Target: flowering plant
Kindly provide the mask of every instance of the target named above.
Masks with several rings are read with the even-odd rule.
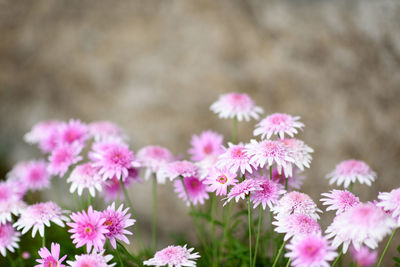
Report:
[[[301,173],[311,165],[313,149],[295,136],[306,127],[298,117],[283,113],[275,113],[265,117],[254,128],[254,139],[240,143],[237,134],[238,122],[258,119],[263,112],[247,94],[230,93],[221,96],[210,108],[221,117],[233,120],[232,138],[226,142],[221,134],[208,130],[192,137],[188,160],[174,156],[167,148],[151,145],[140,149],[135,154],[129,147],[126,136],[118,126],[110,122],[83,123],[79,120],[39,122],[25,136],[25,142],[38,145],[44,155],[43,159],[17,163],[0,185],[0,252],[8,266],[115,266],[273,266],[339,266],[347,253],[355,266],[381,265],[388,247],[400,222],[400,188],[379,195],[373,202],[362,202],[352,189],[356,182],[370,186],[378,176],[364,161],[352,159],[341,162],[327,176],[331,185],[344,186],[322,194],[321,204],[326,207],[323,212],[307,193],[300,192],[304,177]],[[176,240],[176,244],[160,249],[157,242],[157,187],[168,182],[173,183],[175,193],[188,207],[199,242],[188,246],[184,240]],[[127,189],[141,179],[153,181],[151,242],[142,239],[138,225],[142,221],[134,212],[136,203],[132,203]],[[65,189],[60,183],[69,185],[68,197],[75,200],[75,207],[62,207],[61,197],[52,201],[37,201],[37,192],[46,188]],[[332,210],[336,217],[324,231],[319,224],[320,217]],[[380,242],[391,233],[390,238],[378,261],[377,249]],[[55,182],[54,177],[63,178]]]

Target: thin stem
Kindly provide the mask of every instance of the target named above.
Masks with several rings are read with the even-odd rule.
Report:
[[[157,247],[157,205],[156,207],[157,201],[157,191],[156,193],[157,185],[157,181],[156,177],[153,178],[152,193],[153,197],[152,210],[152,247],[155,251]]]
[[[124,265],[122,259],[121,259],[118,246],[117,245],[116,251],[117,257],[121,267],[125,266]]]
[[[9,254],[11,253],[7,253],[7,257],[10,262],[11,265],[9,266],[15,266],[15,262],[11,255]]]
[[[350,192],[353,192],[353,187],[354,183],[352,181],[350,184]]]
[[[253,261],[253,265],[254,267],[256,266],[257,252],[259,243],[259,239],[261,230],[261,226],[263,211],[262,206],[260,206],[259,210],[259,214],[257,230],[256,243],[255,248]]]
[[[286,265],[286,267],[289,267],[291,262],[291,261],[290,257]]]
[[[331,267],[334,267],[341,257],[342,257],[343,253],[343,249],[342,249],[337,257],[333,263]]]
[[[250,198],[251,197],[247,196],[248,212],[248,224],[249,242],[249,262],[250,260],[249,266],[252,266],[252,237],[251,224],[252,226],[251,213]]]
[[[270,175],[270,180],[272,180],[272,167],[271,165],[269,169]]]
[[[92,199],[90,194],[88,190],[88,207],[92,205]]]
[[[223,250],[227,236],[229,229],[230,223],[230,219],[233,206],[233,201],[228,203],[228,210],[227,215],[225,219],[224,228],[223,238],[222,240],[221,247]]]
[[[389,239],[385,247],[384,251],[383,251],[378,263],[377,267],[379,267],[380,266],[384,256],[394,236],[397,230],[397,228],[395,228],[392,233],[392,234]]]
[[[288,188],[288,177],[283,178],[285,179],[285,189],[287,192]]]
[[[285,243],[286,245],[286,240],[285,242],[284,240],[280,248],[279,249],[278,254],[277,254],[273,263],[272,267],[275,267],[278,261],[283,250]]]
[[[232,143],[235,144],[237,143],[237,129],[238,123],[236,115],[233,119],[233,123],[232,138]]]
[[[273,222],[273,214],[271,210],[270,213],[270,217],[271,233],[269,242],[271,245],[271,251],[273,254],[273,246],[274,234],[272,222]]]
[[[46,245],[45,234],[45,230],[42,238],[42,247],[45,247]]]
[[[216,197],[214,194],[211,198],[211,225],[211,241],[213,245],[213,266],[216,266],[217,262],[216,263],[217,248],[218,250],[215,240],[215,225],[216,201]]]

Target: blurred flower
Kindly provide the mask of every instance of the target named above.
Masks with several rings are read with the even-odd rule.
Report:
[[[69,145],[63,144],[54,149],[49,157],[49,163],[48,170],[51,174],[55,175],[59,175],[61,177],[67,172],[69,167],[83,159],[79,155],[83,147],[77,143],[73,144],[74,145]]]
[[[303,141],[297,139],[291,138],[289,139],[287,138],[279,141],[289,148],[290,152],[290,157],[293,158],[293,162],[302,172],[305,168],[303,167],[310,168],[310,164],[313,157],[309,154],[314,152],[314,150],[310,147],[306,145]]]
[[[124,199],[123,188],[121,188],[121,182],[115,175],[112,179],[108,179],[105,181],[103,181],[103,186],[105,197],[106,202],[109,202],[117,199],[118,195],[118,191],[121,190],[121,195],[120,193],[119,199],[122,200]],[[140,182],[139,172],[137,168],[131,168],[129,169],[128,170],[128,176],[123,183],[124,187],[128,188],[131,183],[134,182]]]
[[[0,182],[0,223],[3,224],[7,221],[12,222],[12,214],[19,215],[26,205],[22,200],[22,195],[19,188],[12,182],[9,181],[5,182]]]
[[[278,233],[285,233],[284,240],[286,241],[293,236],[298,237],[304,235],[316,233],[320,233],[321,231],[320,225],[318,224],[317,220],[307,215],[303,214],[298,214],[294,213],[296,214],[292,214],[284,216],[276,216],[277,221],[273,221],[272,224],[276,226],[275,231]]]
[[[175,179],[174,184],[175,192],[178,193],[178,197],[186,201],[187,207],[191,203],[194,205],[200,204],[204,204],[204,201],[210,198],[208,194],[209,190],[208,186],[200,179],[194,176],[188,177],[183,177],[183,182],[186,187],[183,187],[181,179]]]
[[[95,190],[102,191],[102,186],[103,178],[98,174],[98,169],[93,167],[91,162],[86,163],[76,166],[73,170],[67,180],[68,183],[71,183],[70,192],[73,193],[77,190],[78,195],[81,196],[83,191],[83,189],[87,189],[92,197],[95,197]]]
[[[261,183],[259,179],[245,179],[245,180],[233,186],[225,199],[225,201],[224,205],[225,205],[233,199],[235,199],[235,203],[239,201],[239,199],[243,199],[252,192],[259,190],[262,190]]]
[[[284,139],[285,133],[291,137],[298,133],[297,128],[301,130],[304,126],[304,124],[298,121],[301,118],[298,116],[292,116],[288,114],[282,113],[275,113],[268,116],[259,122],[256,126],[257,127],[254,131],[254,136],[261,135],[261,139],[270,139],[272,135],[279,135],[280,139]]]
[[[398,226],[400,226],[400,188],[396,188],[398,189],[395,189],[390,192],[379,193],[378,197],[379,201],[376,205],[382,208],[386,211],[389,212],[396,221]]]
[[[28,260],[31,256],[29,252],[28,251],[24,251],[24,253],[23,251],[21,257],[26,260],[27,258]]]
[[[168,265],[168,267],[176,267],[187,266],[191,267],[196,266],[195,260],[201,256],[196,252],[192,254],[193,248],[187,248],[186,245],[182,246],[168,246],[168,247],[156,252],[153,258],[150,259],[143,262],[144,265],[151,266],[163,266]]]
[[[57,243],[53,243],[52,241],[51,246],[51,251],[49,251],[46,247],[42,247],[38,252],[38,253],[41,258],[36,260],[39,264],[35,265],[35,267],[65,267],[64,263],[63,265],[62,263],[67,256],[67,255],[62,256],[64,257],[59,258],[60,256],[60,245]]]
[[[257,120],[259,118],[259,114],[263,113],[263,109],[255,105],[253,100],[246,94],[234,93],[229,93],[220,96],[218,100],[212,104],[210,108],[214,113],[218,114],[219,118],[232,118],[236,117],[240,121],[244,120],[249,121],[251,117]]]
[[[369,267],[373,265],[377,262],[378,252],[376,251],[371,251],[368,247],[362,246],[357,250],[352,246],[350,249],[351,253],[353,256],[354,261],[361,267]]]
[[[112,255],[103,255],[105,251],[101,251],[100,253],[93,252],[89,254],[76,255],[75,257],[75,261],[67,261],[70,267],[84,267],[88,266],[93,267],[111,267],[115,265],[115,263],[110,263],[109,265],[109,261],[111,261],[113,257]]]
[[[84,145],[85,140],[89,137],[88,130],[88,126],[80,121],[81,120],[77,120],[71,119],[68,123],[64,122],[62,122],[59,126],[59,135],[58,142],[61,144],[71,145],[75,143],[77,143],[81,146],[85,146]]]
[[[172,153],[167,149],[163,147],[159,146],[146,146],[138,151],[137,156],[138,160],[145,169],[145,179],[149,179],[151,174],[156,172],[164,165],[170,162],[174,161],[174,157]]]
[[[278,202],[280,195],[284,194],[285,192],[282,185],[272,180],[264,178],[265,179],[261,178],[262,179],[259,179],[261,188],[262,189],[251,192],[250,197],[251,202],[255,205],[253,206],[254,210],[260,203],[265,211],[267,204],[270,209]]]
[[[232,173],[236,173],[239,169],[242,174],[243,174],[247,171],[251,174],[253,170],[251,165],[250,164],[250,158],[246,155],[245,150],[246,152],[246,146],[241,143],[235,145],[231,143],[227,143],[229,147],[225,150],[225,152],[220,155],[217,164],[216,162],[217,167],[221,168],[225,167],[229,169]]]
[[[40,149],[45,153],[51,152],[56,148],[58,144],[59,132],[59,126],[61,122],[54,120],[46,121],[40,122],[34,126],[29,133],[25,134],[24,139],[27,143],[34,144],[39,144]]]
[[[46,162],[42,160],[35,161],[31,160],[33,161],[21,162],[14,166],[14,167],[8,175],[8,179],[18,181],[22,187],[23,186],[25,190],[39,190],[50,187],[50,181],[51,177],[47,169],[48,167]]]
[[[112,122],[106,121],[98,121],[89,124],[88,128],[90,135],[94,137],[95,141],[101,141],[109,139],[115,139],[115,138],[123,140],[126,139],[121,128]]]
[[[294,189],[298,190],[302,187],[305,176],[301,175],[300,174],[300,170],[296,168],[293,169],[293,172],[291,177],[287,176],[284,171],[285,170],[282,170],[280,175],[277,168],[272,168],[272,180],[283,185],[285,184],[285,179],[287,179],[288,188],[290,189]]]
[[[204,131],[198,136],[193,134],[191,141],[191,148],[187,151],[191,156],[191,161],[201,161],[209,157],[219,156],[223,151],[222,144],[223,146],[223,136],[215,132],[211,131]]]
[[[272,211],[280,216],[289,215],[293,213],[305,214],[315,219],[319,219],[317,212],[322,212],[317,206],[313,200],[306,194],[295,191],[291,191],[293,192],[286,193],[279,201],[277,205],[273,207]]]
[[[210,192],[216,192],[216,195],[226,195],[228,186],[230,186],[234,185],[239,181],[236,179],[237,175],[236,173],[231,173],[228,169],[224,168],[222,170],[218,168],[214,167],[215,168],[211,168],[207,177],[203,182],[209,185]]]
[[[330,185],[336,182],[339,187],[343,182],[346,189],[350,184],[355,182],[358,180],[362,184],[364,183],[371,187],[371,183],[376,179],[376,173],[372,171],[368,165],[365,162],[353,159],[352,159],[341,162],[337,165],[334,171],[333,171],[326,176],[329,180]]]
[[[184,161],[174,161],[162,166],[157,173],[157,179],[159,183],[165,183],[166,178],[169,178],[171,181],[180,176],[185,177],[197,176],[199,171],[199,170],[198,166],[197,166],[191,162],[183,160]]]
[[[20,241],[20,233],[16,231],[15,230],[11,224],[12,223],[3,223],[1,224],[0,225],[0,252],[3,257],[6,257],[7,252],[5,251],[8,250],[14,252],[16,247],[17,248],[20,246],[16,243]]]
[[[331,190],[330,193],[322,193],[321,195],[325,197],[320,199],[323,205],[329,205],[326,210],[328,211],[331,210],[336,210],[336,214],[342,213],[343,212],[356,205],[360,204],[359,198],[350,192],[346,190]]]

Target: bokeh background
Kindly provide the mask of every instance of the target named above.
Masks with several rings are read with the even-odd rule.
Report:
[[[311,169],[306,171],[304,190],[316,200],[330,188],[325,177],[341,160],[355,158],[367,161],[379,176],[373,187],[355,185],[355,191],[363,201],[375,199],[379,191],[387,191],[399,186],[400,136],[400,0],[345,0],[242,1],[238,0],[160,1],[83,1],[79,0],[61,1],[44,0],[30,1],[0,1],[0,173],[2,177],[17,161],[31,159],[40,155],[38,150],[24,143],[22,137],[35,123],[41,120],[79,118],[86,122],[97,120],[112,120],[126,130],[132,147],[135,151],[146,145],[155,144],[165,146],[175,153],[185,155],[191,136],[209,128],[222,133],[229,139],[232,121],[220,120],[208,108],[223,93],[234,91],[248,93],[267,113],[284,112],[301,116],[307,128],[299,137],[316,150]],[[172,185],[164,185],[159,192],[159,228],[162,244],[169,244],[171,233],[181,233],[184,225],[192,223],[184,205],[173,192]],[[150,182],[132,186],[131,193],[144,229],[150,229]],[[239,138],[244,141],[250,140],[255,121],[239,125]]]

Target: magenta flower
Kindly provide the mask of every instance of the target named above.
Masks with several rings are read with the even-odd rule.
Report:
[[[15,252],[15,248],[17,248],[20,246],[16,243],[20,241],[20,233],[16,231],[15,230],[11,224],[12,223],[4,223],[0,224],[0,252],[3,257],[6,257],[7,251],[5,250],[9,250],[13,253]]]
[[[201,161],[209,157],[213,157],[218,156],[223,152],[222,143],[223,145],[223,136],[215,132],[211,131],[204,131],[198,136],[193,134],[191,141],[191,148],[187,151],[191,156],[191,161]]]
[[[51,251],[49,251],[46,247],[42,247],[38,252],[38,253],[41,258],[36,260],[39,264],[35,265],[35,267],[65,267],[65,265],[61,263],[64,261],[67,256],[68,255],[64,255],[64,256],[60,258],[60,245],[57,243],[53,243],[52,241],[51,246]]]
[[[228,186],[230,186],[234,185],[239,181],[236,179],[237,175],[236,173],[231,173],[228,169],[224,168],[221,170],[215,167],[211,168],[207,177],[203,182],[209,185],[210,192],[212,192],[216,191],[216,195],[226,195]]]
[[[321,198],[321,201],[323,205],[327,205],[327,211],[332,210],[337,210],[336,214],[342,213],[350,208],[360,204],[359,198],[350,192],[346,190],[333,190],[329,193],[325,193],[321,194],[323,196],[327,198]]]
[[[157,179],[159,183],[165,183],[166,178],[169,178],[171,181],[180,176],[185,177],[187,177],[198,176],[199,172],[199,167],[194,164],[191,162],[183,160],[184,161],[175,161],[167,164],[161,167],[157,173]]]
[[[76,166],[72,172],[67,180],[68,183],[71,183],[70,193],[74,193],[77,190],[78,195],[81,196],[84,188],[88,190],[92,197],[95,197],[95,192],[96,190],[100,192],[102,191],[102,185],[103,179],[99,174],[97,168],[93,167],[92,163],[89,162]]]
[[[240,200],[238,199],[243,199],[252,192],[260,190],[262,190],[261,183],[259,179],[245,179],[245,180],[233,186],[225,199],[225,201],[223,205],[225,205],[234,198],[236,203]]]
[[[174,157],[172,153],[167,149],[163,147],[159,146],[146,146],[138,151],[137,156],[138,160],[145,169],[145,179],[149,179],[150,175],[157,172],[161,167],[170,162],[174,161]]]
[[[111,267],[115,266],[115,263],[109,263],[109,261],[111,261],[113,257],[112,255],[103,255],[104,251],[98,252],[100,253],[93,252],[89,254],[76,255],[75,257],[75,261],[67,261],[68,265],[71,267]]]
[[[352,159],[341,162],[337,165],[334,171],[330,173],[326,176],[329,180],[330,184],[336,183],[339,187],[343,182],[345,189],[352,183],[356,182],[357,180],[362,184],[366,184],[371,187],[371,183],[376,179],[376,173],[372,171],[368,165],[365,162],[353,159]]]
[[[208,196],[209,189],[207,185],[203,181],[198,178],[194,176],[188,177],[183,177],[183,182],[186,188],[184,188],[180,179],[175,180],[174,183],[175,192],[178,193],[178,197],[184,200],[188,207],[191,203],[194,205],[200,204],[203,205],[206,199],[209,199],[209,194]]]
[[[26,204],[22,200],[22,195],[19,188],[12,183],[13,182],[0,182],[0,223],[4,225],[7,221],[12,222],[12,214],[19,215],[25,208]]]
[[[13,226],[18,230],[22,229],[22,234],[24,234],[32,228],[32,237],[36,237],[35,236],[38,230],[41,237],[44,237],[45,226],[50,227],[50,222],[52,222],[60,226],[60,227],[64,227],[64,221],[69,221],[68,217],[64,215],[67,211],[61,209],[56,203],[52,202],[43,202],[28,206],[21,214],[19,219],[15,222]]]
[[[359,250],[357,250],[353,247],[350,248],[351,253],[355,262],[356,262],[358,266],[363,267],[370,267],[374,265],[377,261],[378,253],[377,251],[371,251],[368,247],[362,246],[361,246]]]
[[[72,228],[68,232],[72,233],[71,237],[73,241],[77,248],[81,247],[86,245],[87,253],[89,253],[93,246],[95,251],[102,251],[104,244],[106,239],[105,234],[110,233],[105,224],[104,224],[106,220],[100,212],[96,211],[90,206],[87,213],[85,211],[74,213],[72,213],[71,218],[73,222],[67,223],[67,225]]]
[[[382,208],[386,211],[389,212],[396,221],[399,226],[400,224],[400,188],[396,188],[398,189],[395,189],[390,192],[379,193],[378,198],[380,200],[376,205]]]
[[[99,121],[91,123],[90,123],[88,127],[89,134],[93,137],[95,141],[102,141],[110,139],[119,139],[123,140],[126,139],[126,138],[121,128],[115,124],[111,122],[107,121]]]
[[[289,215],[293,213],[305,214],[315,219],[319,219],[317,212],[322,212],[317,206],[313,200],[307,195],[296,191],[291,191],[293,192],[286,193],[279,201],[277,205],[272,208],[273,212],[281,216]]]
[[[277,221],[272,222],[273,225],[278,226],[274,229],[278,233],[285,233],[284,239],[285,241],[289,240],[293,236],[297,237],[301,235],[304,235],[316,233],[320,233],[321,231],[320,225],[318,224],[317,220],[307,215],[303,214],[295,214],[288,215],[284,216],[276,216]]]
[[[125,180],[129,176],[128,170],[133,167],[139,167],[139,163],[135,160],[133,151],[129,150],[128,146],[120,141],[114,140],[108,141],[95,143],[92,147],[93,151],[90,153],[90,157],[93,162],[93,166],[99,168],[99,174],[102,175],[104,180],[109,179],[115,176],[119,179]]]
[[[284,255],[292,260],[291,265],[295,267],[328,267],[331,265],[327,262],[334,260],[338,254],[325,237],[323,237],[320,233],[316,234],[311,234],[292,239],[290,243],[285,247],[288,252]]]
[[[168,247],[156,252],[153,258],[150,259],[143,262],[144,265],[149,266],[164,266],[168,265],[168,267],[181,267],[185,266],[192,267],[196,266],[196,259],[200,258],[199,252],[192,253],[193,248],[187,248],[186,245],[182,246],[168,246]]]
[[[8,175],[10,180],[14,180],[19,182],[27,190],[39,190],[50,187],[50,181],[51,177],[47,170],[47,163],[42,160],[38,161],[31,161],[18,163],[12,170]]]
[[[76,143],[72,145],[60,145],[52,151],[52,153],[49,157],[49,163],[48,170],[51,174],[55,175],[59,175],[61,177],[67,172],[70,166],[82,160],[82,157],[79,155],[83,147]]]
[[[279,141],[290,149],[290,156],[293,160],[293,163],[302,171],[306,168],[310,168],[310,164],[312,159],[311,153],[315,152],[314,151],[311,147],[307,146],[303,141],[296,139],[293,138],[289,139],[287,138]]]
[[[80,121],[81,120],[76,120],[72,119],[67,123],[64,122],[59,125],[59,135],[58,142],[61,144],[71,145],[75,143],[79,143],[77,144],[84,147],[85,140],[89,137],[88,130],[88,126]]]
[[[260,180],[259,178],[261,190],[259,190],[251,192],[250,197],[251,202],[254,204],[253,208],[255,209],[260,203],[265,211],[267,204],[270,209],[272,209],[273,205],[277,204],[280,196],[286,192],[281,184],[269,179],[261,178]]]
[[[252,173],[253,170],[251,165],[250,164],[250,159],[247,154],[246,156],[245,150],[246,152],[246,146],[241,143],[235,145],[231,143],[227,143],[229,147],[225,150],[225,152],[220,155],[218,161],[215,165],[219,168],[223,168],[225,167],[229,169],[232,173],[236,173],[239,169],[242,174],[244,174],[247,170],[247,172]]]
[[[282,113],[275,113],[268,116],[259,122],[256,126],[257,127],[254,131],[254,136],[261,135],[261,139],[270,139],[272,135],[279,135],[280,139],[284,139],[285,133],[291,137],[298,133],[297,129],[303,130],[304,124],[298,121],[301,118],[298,116],[292,116],[288,114]]]
[[[39,144],[40,149],[45,153],[51,152],[58,146],[59,142],[58,143],[59,135],[59,127],[62,122],[52,120],[48,121],[41,122],[33,126],[32,130],[26,134],[25,133],[24,139],[27,143],[34,144]]]
[[[129,239],[124,235],[132,235],[132,233],[124,228],[134,225],[135,221],[134,219],[130,219],[131,214],[129,212],[127,215],[129,208],[123,209],[123,205],[122,203],[116,211],[114,201],[107,209],[102,212],[102,217],[105,218],[104,224],[109,232],[104,235],[109,239],[114,249],[116,249],[116,239],[124,241],[125,243],[130,244]]]

